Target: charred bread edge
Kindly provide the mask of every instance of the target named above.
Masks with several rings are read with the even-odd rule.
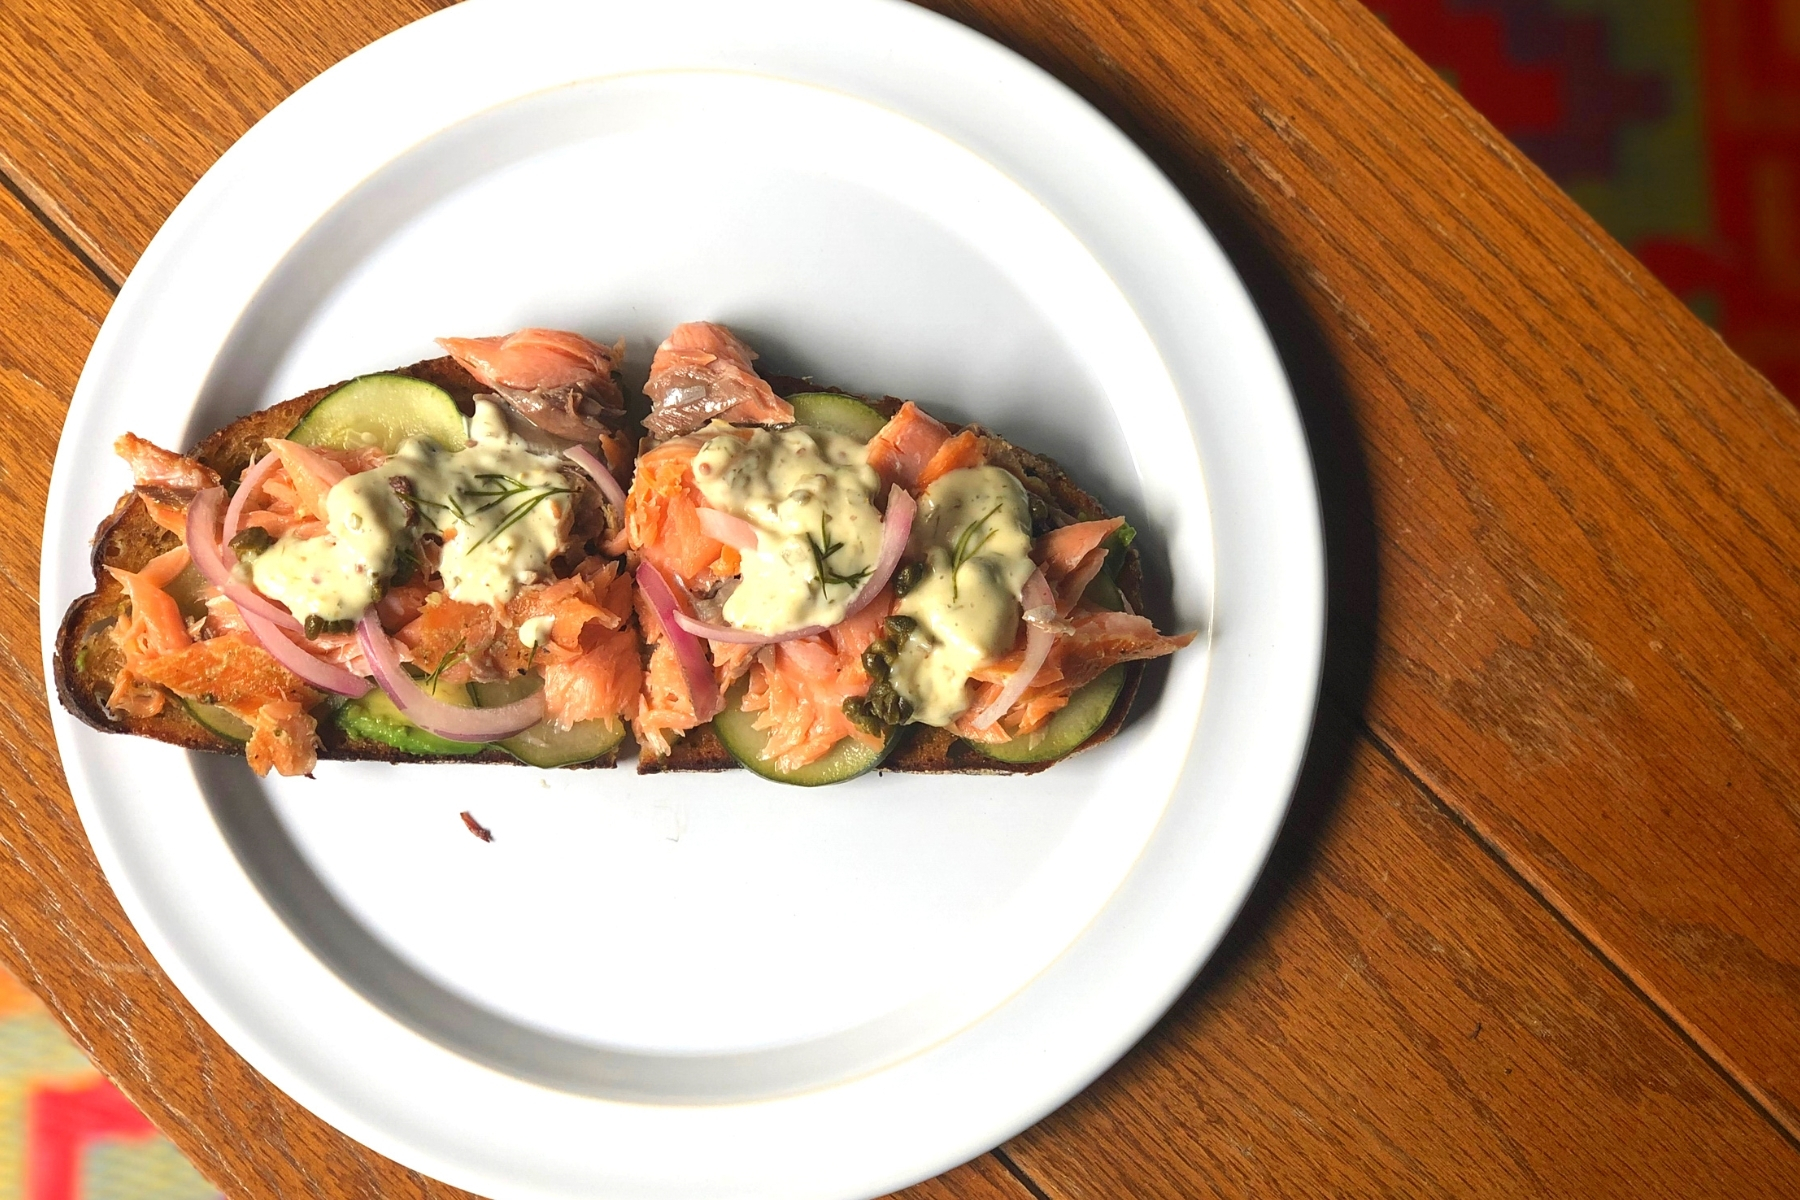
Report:
[[[988,757],[946,729],[921,726],[911,727],[880,770],[908,773],[1018,775],[1034,774],[1113,738],[1124,725],[1137,694],[1144,664],[1130,663],[1122,690],[1102,727],[1068,755],[1042,763],[1010,764]],[[1110,516],[1096,500],[1074,484],[1054,461],[1020,448],[978,426],[973,426],[982,436],[1028,479],[1040,482],[1052,503],[1081,520],[1103,519]],[[638,773],[726,771],[740,768],[708,723],[690,732],[672,744],[670,755],[660,759],[641,749]],[[1142,611],[1139,552],[1130,548],[1118,584],[1135,611]],[[794,377],[766,376],[772,387],[784,397],[807,391],[829,391],[844,395],[857,395]],[[886,395],[878,400],[857,397],[891,418],[905,401]],[[953,433],[965,427],[950,425]]]
[[[54,675],[58,698],[65,708],[96,730],[142,736],[194,750],[241,755],[244,747],[211,731],[194,719],[183,703],[173,697],[156,716],[142,718],[109,712],[105,704],[123,657],[105,631],[125,607],[124,588],[103,569],[108,566],[134,571],[180,543],[177,536],[156,524],[135,492],[127,492],[95,533],[92,556],[95,590],[70,605],[57,634]],[[239,476],[265,438],[286,436],[316,403],[340,386],[340,382],[247,415],[204,438],[191,454],[230,482]],[[320,760],[515,764],[518,760],[496,748],[465,756],[415,755],[375,742],[350,737],[331,719],[319,722]],[[444,387],[467,413],[479,386],[452,358],[442,356],[393,371]],[[617,764],[616,750],[579,766],[608,767]]]

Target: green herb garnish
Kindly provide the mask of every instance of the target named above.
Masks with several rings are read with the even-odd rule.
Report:
[[[466,656],[466,638],[459,638],[458,643],[449,652],[442,656],[430,674],[425,677],[422,686],[434,695],[440,679],[446,669]]]
[[[822,590],[832,584],[854,587],[860,584],[869,576],[871,568],[866,568],[852,575],[841,574],[829,567],[829,559],[844,546],[840,543],[830,541],[827,532],[827,514],[821,514],[820,537],[815,541],[809,533],[807,539],[813,558]]]
[[[997,530],[989,530],[978,540],[973,540],[976,533],[1001,510],[1004,502],[998,502],[984,516],[973,522],[962,531],[953,547],[951,569],[954,601],[960,598],[957,576],[962,566],[979,552],[995,534]]]

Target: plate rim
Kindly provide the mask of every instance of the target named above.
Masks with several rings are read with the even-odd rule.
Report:
[[[1162,183],[1191,225],[1202,250],[1217,258],[1236,291],[1235,302],[1249,319],[1247,355],[1257,356],[1285,404],[1269,418],[1285,427],[1305,491],[1295,506],[1309,514],[1297,557],[1311,558],[1314,587],[1302,601],[1308,627],[1294,632],[1311,667],[1297,683],[1281,763],[1263,783],[1279,793],[1248,840],[1256,846],[1228,903],[1203,932],[1189,939],[1188,954],[1171,966],[1165,961],[1160,986],[1140,996],[1135,1019],[1118,1023],[1103,1048],[1025,1105],[1022,1125],[1014,1111],[906,1166],[859,1178],[848,1193],[840,1187],[784,1193],[825,1196],[874,1194],[948,1169],[1036,1121],[1075,1094],[1116,1061],[1168,1008],[1214,951],[1263,869],[1298,776],[1318,703],[1325,623],[1324,544],[1310,456],[1294,400],[1275,349],[1239,278],[1204,225],[1143,152],[1074,92],[1009,49],[938,15],[890,0],[767,0],[763,8],[911,26],[924,43],[951,40],[1007,77],[1050,92],[1086,115],[1090,134],[1110,139]],[[389,1131],[373,1127],[289,1069],[282,1054],[260,1044],[190,972],[126,869],[95,806],[80,755],[70,753],[73,719],[53,703],[53,725],[83,825],[122,906],[171,980],[230,1045],[275,1085],[334,1126],[394,1159],[436,1177],[497,1194],[551,1196],[565,1193],[479,1177],[461,1164],[438,1163]],[[70,405],[70,418],[89,407],[115,343],[158,272],[169,270],[171,248],[202,213],[204,203],[251,160],[250,150],[275,138],[377,57],[408,53],[426,30],[458,28],[460,37],[474,36],[499,13],[505,0],[474,0],[399,29],[344,60],[298,90],[249,131],[203,177],[158,232],[109,313]],[[66,504],[73,450],[65,427],[51,479],[39,595],[58,595],[56,575],[68,557],[49,525]],[[42,608],[47,679],[60,606]],[[580,0],[529,0],[540,15],[573,9]],[[685,0],[663,9],[711,10],[718,0]],[[1056,964],[1049,962],[1025,990],[1034,989]],[[1112,902],[1095,924],[1119,917]]]

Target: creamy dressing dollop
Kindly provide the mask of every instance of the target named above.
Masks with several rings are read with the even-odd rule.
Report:
[[[419,533],[435,529],[445,539],[438,569],[450,599],[479,604],[504,605],[522,585],[544,578],[552,558],[565,547],[573,514],[572,488],[558,458],[540,453],[509,427],[504,411],[492,401],[476,400],[467,448],[449,453],[428,439],[407,440],[381,467],[344,478],[326,495],[327,532],[307,539],[288,533],[250,563],[250,578],[258,591],[286,605],[297,617],[336,621],[354,619],[379,597],[383,583]],[[410,508],[418,511],[418,524],[409,529]],[[393,481],[403,479],[408,495],[404,499]]]
[[[1015,643],[1021,611],[1021,594],[1036,565],[1031,558],[1031,521],[1026,492],[1016,477],[999,467],[983,466],[950,471],[930,485],[921,498],[907,557],[925,562],[926,575],[897,604],[895,612],[918,623],[901,645],[889,678],[895,689],[913,705],[913,722],[937,726],[948,725],[968,708],[968,679],[973,671],[1006,655]]]
[[[709,438],[697,452],[693,466],[695,482],[710,507],[746,521],[757,532],[757,548],[741,550],[741,580],[723,604],[723,618],[735,627],[762,634],[777,634],[816,625],[829,627],[843,620],[849,600],[879,559],[883,520],[874,503],[881,479],[867,461],[866,444],[841,434],[803,426],[783,430],[721,433]]]

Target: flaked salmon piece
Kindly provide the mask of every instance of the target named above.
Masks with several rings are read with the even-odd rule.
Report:
[[[881,476],[886,484],[898,484],[915,495],[921,490],[920,477],[940,448],[952,439],[947,427],[923,412],[912,401],[907,401],[867,445],[868,462]]]
[[[963,430],[941,445],[919,473],[916,483],[916,490],[922,492],[938,479],[952,471],[985,465],[987,458],[982,439],[971,430]]]
[[[131,469],[137,494],[154,521],[160,526],[179,534],[184,534],[187,507],[199,490],[219,485],[221,479],[215,471],[194,459],[164,449],[134,434],[127,433],[115,440],[114,449]]]
[[[530,326],[505,336],[469,338],[447,337],[436,341],[484,386],[530,390],[556,388],[609,379],[623,359],[623,343],[610,348],[572,332]]]
[[[292,699],[308,707],[321,696],[274,658],[247,633],[232,633],[196,642],[143,665],[144,678],[178,695],[223,707],[249,721],[263,704],[275,699]]]
[[[978,684],[975,700],[951,728],[959,735],[977,741],[995,742],[1033,731],[1066,703],[1070,694],[1117,664],[1166,656],[1194,642],[1195,632],[1172,636],[1159,635],[1148,618],[1081,605],[1070,616],[1071,631],[1058,635],[1048,657],[1025,692],[1009,711],[985,731],[972,728],[971,718],[1001,693],[1010,677],[1023,663],[1025,633],[1021,630],[1020,641],[1007,656],[974,672],[971,679]]]
[[[634,646],[636,634],[627,628],[632,610],[632,586],[629,577],[621,575],[619,562],[588,559],[571,576],[548,585],[527,585],[506,606],[504,620],[508,635],[496,637],[488,653],[503,674],[517,674],[530,666],[566,662],[586,655],[600,632],[630,632]],[[547,617],[552,619],[548,641],[534,649],[524,646],[517,634],[526,621]]]
[[[194,459],[164,449],[149,441],[134,434],[127,433],[115,440],[114,450],[130,467],[135,483],[140,486],[152,485],[196,491],[220,485],[220,477],[215,471]]]
[[[643,677],[636,634],[628,628],[608,630],[590,622],[582,638],[586,649],[565,661],[552,661],[543,667],[545,697],[548,717],[565,729],[584,719],[614,722],[637,717]]]
[[[760,713],[753,724],[770,735],[762,755],[785,771],[796,770],[822,757],[846,736],[876,748],[881,740],[852,725],[842,710],[845,699],[866,694],[872,682],[861,661],[863,652],[880,636],[883,623],[892,609],[892,592],[885,592],[863,610],[823,634],[764,647],[756,654],[743,704],[744,710]]]
[[[666,757],[671,749],[669,734],[678,735],[698,725],[691,696],[678,659],[672,648],[659,632],[654,642],[649,664],[643,675],[641,696],[637,714],[631,723],[636,739],[658,757]],[[640,626],[647,631],[657,626],[654,617]]]
[[[262,705],[250,719],[252,735],[246,746],[246,758],[251,769],[259,776],[265,776],[271,768],[285,777],[309,774],[316,765],[318,744],[315,719],[303,706],[293,700],[279,699]]]
[[[533,327],[498,337],[438,339],[438,343],[484,386],[495,390],[517,414],[549,433],[577,442],[600,440],[609,465],[618,472],[628,465],[630,449],[607,423],[623,418],[623,398],[613,377],[625,357],[623,340],[609,348],[576,333]]]
[[[161,711],[165,700],[160,690],[146,685],[140,678],[140,668],[157,657],[180,649],[193,641],[172,598],[162,589],[186,565],[187,553],[183,547],[154,559],[142,571],[134,573],[111,567],[106,568],[125,590],[129,608],[115,623],[111,632],[125,659],[106,704],[114,711],[140,717],[154,716]]]
[[[136,573],[110,567],[106,569],[124,588],[130,609],[114,625],[113,635],[125,658],[108,701],[108,707],[140,717],[153,716],[163,708],[162,694],[142,684],[147,665],[192,644],[193,639],[176,604],[164,589],[188,565],[189,557],[185,547],[178,547],[155,558]]]
[[[750,366],[757,355],[725,326],[705,321],[678,325],[656,351],[644,391],[653,404],[644,426],[659,439],[687,434],[715,418],[738,423],[785,424],[794,421],[794,410]]]
[[[1050,531],[1036,541],[1033,555],[1056,593],[1058,615],[1066,617],[1071,613],[1088,586],[1103,567],[1107,553],[1103,542],[1126,523],[1122,516],[1106,520],[1083,522]]]
[[[441,581],[433,581],[436,587],[416,578],[404,584],[390,585],[377,602],[377,614],[385,631],[396,631],[414,621],[423,613],[426,602],[431,594],[444,590]]]
[[[299,514],[321,521],[327,520],[326,497],[332,487],[351,473],[340,463],[314,449],[283,439],[271,438],[266,440],[273,452],[280,456],[287,486],[291,488],[292,502]],[[264,480],[263,491],[279,497],[282,483],[272,475]]]
[[[655,447],[640,458],[626,502],[625,529],[627,545],[668,575],[673,575],[691,588],[724,575],[711,569],[720,560],[724,545],[702,533],[697,512],[705,503],[692,474],[693,461],[703,443],[702,439],[685,437]]]
[[[434,591],[427,598],[419,616],[398,631],[394,636],[410,653],[412,662],[427,674],[437,674],[444,682],[466,682],[473,678],[487,678],[495,673],[487,658],[489,647],[494,642],[499,625],[496,609],[484,604],[474,604],[452,600],[443,591]]]

